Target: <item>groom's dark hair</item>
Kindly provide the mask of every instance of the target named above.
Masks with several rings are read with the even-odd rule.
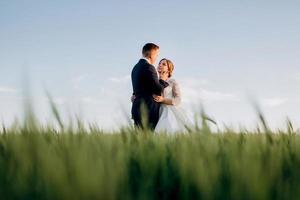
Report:
[[[151,51],[159,49],[159,46],[153,43],[148,43],[146,44],[145,44],[142,50],[142,53],[144,57],[149,57],[151,53]]]

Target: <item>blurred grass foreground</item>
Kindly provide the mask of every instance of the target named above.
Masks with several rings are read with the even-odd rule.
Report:
[[[138,130],[131,127],[123,128],[113,134],[108,134],[92,124],[86,129],[78,120],[76,128],[64,125],[55,106],[51,104],[52,111],[57,120],[59,128],[55,128],[50,125],[43,126],[38,123],[33,114],[28,110],[24,124],[16,123],[8,127],[3,126],[0,132],[0,199],[126,199],[244,199],[300,199],[300,136],[293,128],[291,122],[287,122],[287,130],[274,132],[268,129],[262,116],[261,118],[263,128],[252,131],[243,130],[237,131],[227,129],[212,132],[204,119],[202,126],[189,127],[189,133],[172,136],[164,134],[156,135],[147,130]]]

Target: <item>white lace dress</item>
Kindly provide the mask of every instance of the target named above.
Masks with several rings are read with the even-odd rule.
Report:
[[[160,111],[160,115],[159,120],[156,126],[154,131],[157,133],[162,133],[164,132],[168,134],[182,133],[186,132],[185,126],[188,122],[187,118],[184,112],[180,107],[179,105],[181,102],[181,92],[178,83],[173,79],[168,79],[169,86],[164,89],[164,91],[163,96],[168,99],[172,99],[172,105],[161,104]]]

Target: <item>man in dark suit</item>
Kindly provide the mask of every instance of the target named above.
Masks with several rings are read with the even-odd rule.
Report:
[[[163,80],[159,80],[155,67],[153,65],[157,59],[159,48],[158,46],[152,43],[147,43],[143,48],[142,52],[143,56],[139,61],[134,67],[132,71],[131,75],[133,90],[133,94],[135,97],[132,104],[132,108],[131,113],[136,127],[146,128],[154,129],[159,119],[159,115],[160,103],[155,102],[152,95],[161,95],[165,87],[169,84]]]

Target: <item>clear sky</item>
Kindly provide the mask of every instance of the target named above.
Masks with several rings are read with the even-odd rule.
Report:
[[[132,68],[140,58],[142,46],[147,42],[157,43],[161,47],[160,58],[167,57],[175,63],[174,78],[179,82],[183,95],[183,108],[189,113],[198,109],[195,105],[203,104],[209,114],[221,124],[253,126],[257,120],[248,96],[259,102],[266,117],[272,127],[283,127],[286,115],[299,127],[300,123],[300,11],[300,2],[295,0],[279,1],[254,0],[250,1],[193,1],[161,0],[143,1],[139,0],[121,1],[112,0],[108,1],[62,1],[2,0],[0,5],[0,119],[7,124],[11,123],[15,116],[21,116],[23,79],[25,71],[29,74],[36,112],[42,121],[51,118],[49,107],[44,89],[49,90],[64,116],[79,114],[85,121],[95,121],[102,127],[109,129],[124,122],[124,115],[129,116],[131,88],[130,73]]]

